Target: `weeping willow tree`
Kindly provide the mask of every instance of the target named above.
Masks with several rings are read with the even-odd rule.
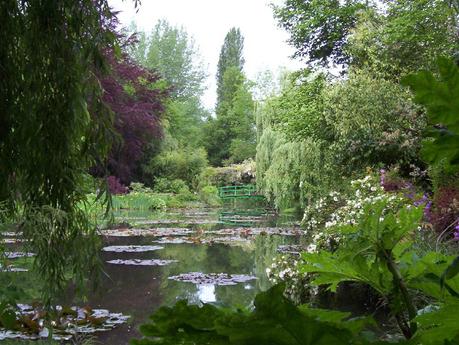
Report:
[[[257,135],[257,185],[260,191],[278,208],[303,208],[311,201],[330,192],[340,177],[336,165],[333,164],[335,152],[331,151],[330,144],[333,140],[333,127],[325,121],[324,112],[325,104],[324,90],[329,84],[326,76],[307,69],[287,74],[283,78],[279,94],[269,97],[258,107],[256,115]]]
[[[282,112],[282,96],[270,98],[264,105],[259,107],[256,114],[258,139],[256,159],[257,169],[257,187],[277,208],[281,209],[293,207],[305,207],[308,202],[315,197],[324,193],[328,190],[330,171],[325,160],[325,153],[321,149],[322,143],[311,138],[301,139],[290,139],[279,126],[279,118]]]
[[[101,100],[102,92],[98,77],[107,69],[103,53],[109,50],[116,50],[116,38],[112,31],[114,18],[106,0],[75,0],[59,1],[5,0],[0,3],[1,40],[0,59],[0,199],[5,206],[9,215],[19,219],[19,228],[30,241],[31,249],[37,253],[35,267],[42,279],[44,301],[49,304],[52,298],[62,291],[69,276],[81,282],[84,273],[91,272],[97,265],[97,240],[95,232],[81,207],[86,201],[86,192],[83,188],[83,178],[89,167],[101,163],[109,151],[112,132],[112,114]]]

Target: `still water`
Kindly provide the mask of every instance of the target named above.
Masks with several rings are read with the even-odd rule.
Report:
[[[121,313],[129,316],[128,322],[106,331],[95,333],[100,344],[115,345],[127,345],[130,339],[140,337],[139,325],[147,321],[149,316],[161,306],[170,306],[183,298],[194,304],[211,303],[228,306],[241,306],[250,307],[256,294],[271,287],[266,275],[266,268],[270,266],[277,255],[279,246],[303,242],[302,233],[292,217],[279,217],[272,212],[249,204],[232,204],[220,209],[177,210],[160,213],[156,212],[121,212],[116,215],[116,227],[100,231],[104,248],[101,253],[104,273],[97,290],[89,295],[87,300],[79,300],[71,292],[61,301],[64,306],[90,306],[90,310],[107,309],[113,313]],[[1,238],[14,266],[30,268],[32,258],[27,257],[24,243],[13,238],[16,234],[2,233]],[[39,277],[24,270],[8,273],[15,286],[22,286],[26,295],[32,300],[38,298],[36,286],[40,284]],[[41,334],[17,332],[13,335],[7,335],[8,331],[0,329],[0,339],[12,339],[13,343],[21,344],[20,336],[47,337]],[[186,280],[198,276],[199,280],[186,281],[169,278],[184,275]],[[2,281],[7,275],[0,275],[0,285]],[[26,255],[22,259],[18,254]]]
[[[222,305],[248,306],[252,304],[255,294],[270,287],[265,271],[278,253],[277,249],[279,245],[298,243],[298,236],[289,236],[269,235],[247,236],[251,229],[270,227],[273,231],[276,227],[293,228],[290,219],[281,219],[263,210],[207,210],[203,209],[162,214],[119,214],[117,219],[145,229],[161,228],[162,233],[167,233],[167,228],[174,234],[177,227],[192,230],[191,234],[176,236],[163,236],[159,238],[151,236],[104,236],[103,241],[105,246],[134,245],[158,245],[164,248],[149,252],[127,253],[102,252],[105,273],[101,288],[97,293],[90,297],[89,303],[95,307],[104,308],[132,316],[128,323],[108,332],[99,333],[98,338],[101,343],[114,345],[127,344],[130,338],[139,337],[138,326],[148,319],[149,315],[162,305],[172,305],[180,299],[186,299],[192,303],[212,302]],[[234,285],[224,286],[210,283],[198,284],[168,279],[169,277],[191,272],[239,274],[256,277],[255,279]],[[118,259],[156,259],[177,261],[164,266],[140,266],[111,264],[106,262]],[[227,236],[228,242],[220,243],[224,238],[220,229],[234,229],[238,236]],[[193,243],[175,243],[186,241]],[[239,236],[242,230],[244,237]]]

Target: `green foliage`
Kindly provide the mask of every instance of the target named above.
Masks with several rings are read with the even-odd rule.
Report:
[[[350,186],[342,186],[340,191],[332,191],[328,194],[315,200],[306,206],[303,216],[302,225],[307,232],[313,236],[313,244],[322,249],[332,250],[347,240],[343,237],[340,231],[334,231],[335,226],[349,225],[356,224],[361,216],[365,213],[365,210],[382,201],[385,201],[385,209],[394,212],[398,211],[402,206],[411,205],[412,201],[401,193],[394,192],[386,192],[380,184],[380,176],[373,173],[366,176],[360,179],[350,181]],[[412,190],[413,196],[416,191]]]
[[[282,209],[297,206],[295,205],[305,206],[309,199],[317,194],[316,184],[321,178],[318,173],[321,157],[317,147],[314,142],[308,140],[297,142],[280,141],[272,153],[272,161],[268,169],[264,172],[257,168],[257,185],[260,178],[260,183],[265,184],[264,193],[269,200],[273,202],[275,206]],[[260,140],[260,144],[263,144],[263,140]]]
[[[13,330],[17,328],[17,322],[16,318],[17,304],[20,299],[24,297],[24,291],[15,286],[10,283],[10,284],[0,287],[0,328],[4,328],[9,330]]]
[[[165,118],[163,124],[165,131],[165,138],[160,146],[157,142],[152,143],[148,162],[143,167],[144,181],[150,185],[155,177],[163,177],[169,179],[182,179],[187,182],[188,186],[192,187],[195,178],[201,168],[207,164],[206,152],[202,149],[204,118],[209,115],[201,103],[200,98],[205,88],[204,83],[207,76],[197,47],[192,37],[190,37],[183,27],[173,26],[165,20],[159,20],[154,27],[150,34],[138,33],[139,42],[131,51],[131,55],[145,67],[159,71],[167,82],[163,87],[170,90],[171,98],[166,105]],[[131,27],[131,32],[136,30],[135,25]]]
[[[151,192],[151,189],[147,187],[142,183],[138,182],[132,182],[129,186],[129,190],[130,192],[139,193],[147,193]]]
[[[220,53],[217,69],[217,107],[223,102],[232,98],[231,94],[228,95],[228,80],[225,85],[225,75],[229,69],[233,69],[237,72],[232,74],[237,76],[238,72],[242,73],[243,66],[245,62],[243,56],[244,38],[241,33],[239,28],[232,27],[228,32],[225,37]],[[235,83],[231,83],[230,87],[238,83]]]
[[[403,164],[416,163],[419,155],[421,132],[425,126],[425,120],[417,107],[411,102],[409,94],[400,86],[384,79],[372,77],[363,71],[350,74],[347,80],[329,87],[325,92],[325,110],[324,117],[332,133],[332,139],[331,153],[335,158],[335,164],[348,174],[353,171],[358,170],[381,163],[387,167],[396,163]],[[317,131],[322,127],[316,127]]]
[[[459,274],[459,257],[458,255],[453,261],[446,269],[442,275],[441,278],[441,285],[442,289],[445,285],[445,282],[450,279],[452,279]]]
[[[22,210],[24,234],[31,239],[31,249],[37,254],[35,262],[45,286],[43,296],[47,303],[63,288],[68,277],[64,273],[68,269],[81,273],[71,278],[80,278],[84,272],[91,271],[97,254],[97,247],[93,241],[94,229],[77,205],[85,202],[87,191],[82,187],[86,172],[91,167],[102,161],[109,151],[113,137],[111,113],[102,100],[102,91],[98,77],[108,70],[102,53],[116,46],[114,34],[104,26],[112,20],[108,3],[104,1],[81,0],[76,2],[35,1],[6,1],[0,5],[0,20],[2,24],[0,39],[5,48],[0,54],[0,64],[3,76],[0,82],[0,159],[2,163],[2,172],[0,176],[0,202],[7,200],[10,210]]]
[[[197,149],[189,148],[170,150],[165,150],[151,160],[149,164],[145,169],[150,175],[171,181],[179,179],[183,180],[190,187],[195,186],[196,180],[207,165],[207,158],[206,151],[201,148]],[[157,183],[157,179],[155,179],[155,184]]]
[[[427,134],[428,138],[423,144],[423,153],[426,160],[433,165],[441,164],[443,160],[449,165],[445,166],[447,170],[459,170],[459,164],[459,69],[451,60],[441,57],[438,61],[438,66],[439,78],[436,78],[431,72],[423,71],[405,78],[404,83],[410,86],[415,94],[415,101],[426,107],[428,118],[428,122],[432,126]]]
[[[152,193],[136,192],[130,192],[132,193],[121,195],[117,195],[113,197],[113,211],[128,210],[151,210],[166,209],[166,203],[164,199],[159,196]]]
[[[208,116],[208,112],[204,109],[198,97],[191,97],[187,99],[173,100],[168,104],[166,113],[167,121],[166,129],[170,135],[174,137],[180,146],[187,147],[198,148],[204,145],[203,138],[204,118]]]
[[[459,279],[451,275],[451,279],[444,283],[445,289],[442,293],[441,280],[442,274],[455,257],[445,256],[438,253],[428,253],[420,258],[412,248],[410,238],[419,225],[422,214],[421,208],[405,207],[397,213],[387,209],[385,203],[380,203],[366,208],[357,225],[343,226],[332,230],[339,232],[345,239],[335,252],[322,251],[317,253],[304,253],[303,258],[305,262],[300,268],[306,273],[314,273],[313,285],[326,285],[334,292],[338,284],[345,281],[352,281],[369,285],[383,297],[394,315],[401,330],[406,338],[421,339],[430,344],[432,334],[440,334],[439,329],[446,331],[438,340],[455,338],[459,333],[456,329],[451,328],[448,322],[440,324],[440,328],[432,331],[433,323],[428,327],[427,321],[419,322],[418,320],[429,320],[430,316],[418,316],[414,299],[415,295],[414,291],[439,300],[449,300],[454,297],[458,298],[459,284]],[[418,321],[421,327],[420,331],[416,332]],[[409,320],[404,320],[406,314]]]
[[[206,185],[199,190],[198,194],[200,198],[201,202],[202,201],[209,206],[214,207],[219,206],[221,205],[221,201],[218,195],[218,188],[214,186],[210,185]]]
[[[451,2],[447,1],[438,1],[422,0],[414,2],[404,0],[388,1],[385,13],[373,8],[359,13],[356,27],[353,31],[346,48],[346,52],[352,57],[352,66],[369,70],[373,73],[382,75],[386,78],[399,81],[400,77],[420,69],[433,69],[437,56],[454,56],[457,45],[457,28],[456,15]]]
[[[253,113],[254,109],[254,103],[249,89],[249,85],[241,71],[236,66],[230,66],[226,71],[223,77],[222,86],[222,98],[216,109],[216,118],[209,118],[205,129],[206,135],[205,141],[211,163],[216,166],[224,164],[239,163],[254,156],[255,152],[255,138],[254,117]]]
[[[334,174],[328,163],[329,159],[322,149],[322,141],[313,139],[312,131],[318,135],[323,136],[324,130],[312,126],[315,120],[308,121],[308,113],[301,113],[301,109],[311,109],[316,107],[309,102],[303,107],[301,101],[295,101],[301,97],[315,102],[314,91],[312,96],[306,91],[306,96],[302,96],[295,91],[299,88],[289,83],[289,88],[281,96],[272,98],[259,107],[256,113],[258,138],[256,159],[257,165],[257,187],[277,208],[284,208],[298,205],[305,206],[310,199],[328,190],[328,184]],[[295,110],[288,110],[291,105]]]
[[[266,100],[262,106],[258,107],[257,116],[258,143],[257,148],[257,183],[261,191],[278,207],[288,207],[292,205],[305,206],[313,197],[327,195],[334,184],[334,190],[341,188],[337,184],[340,180],[354,176],[368,167],[387,166],[398,164],[404,166],[419,162],[420,139],[425,123],[423,115],[410,99],[410,94],[399,85],[379,77],[374,77],[363,71],[351,72],[346,80],[331,82],[322,75],[315,75],[308,71],[304,71],[291,76],[279,95]]]
[[[161,177],[156,179],[155,180],[154,192],[165,193],[177,193],[175,194],[184,193],[189,193],[189,189],[187,185],[183,180],[179,179],[169,180],[166,178]]]
[[[456,344],[459,340],[459,333],[457,325],[458,321],[457,314],[457,309],[459,306],[459,302],[457,300],[450,300],[446,303],[431,307],[432,311],[420,314],[416,319],[419,325],[420,329],[413,339],[413,344],[424,344],[428,345],[441,344]]]
[[[458,9],[454,1],[441,1],[421,0],[415,2],[408,0],[384,1],[384,10],[377,1],[366,1],[354,0],[340,1],[334,0],[320,1],[310,0],[306,1],[288,0],[282,5],[274,7],[274,12],[279,24],[289,32],[291,36],[289,41],[296,49],[294,56],[306,58],[311,68],[316,64],[326,65],[332,62],[365,69],[370,68],[373,72],[382,73],[388,78],[397,80],[405,74],[423,68],[431,69],[438,55],[451,56],[456,53],[458,40],[457,33],[458,26],[457,17]]]
[[[202,93],[203,89],[203,85],[206,75],[198,50],[192,37],[190,37],[183,27],[175,27],[163,19],[157,22],[149,35],[143,32],[137,33],[139,42],[130,52],[139,63],[148,68],[159,71],[172,88],[173,95],[178,98],[189,99]],[[135,25],[131,25],[131,31],[137,32]]]
[[[276,114],[273,120],[276,127],[286,134],[287,138],[292,141],[300,141],[309,138],[320,140],[329,136],[329,125],[325,122],[324,113],[324,101],[323,92],[328,82],[323,74],[314,75],[309,69],[289,74],[289,81],[282,91],[280,96],[276,100]]]
[[[357,19],[358,12],[368,6],[368,1],[348,0],[344,1],[332,0],[287,0],[283,5],[274,7],[274,12],[279,24],[291,34],[289,42],[296,48],[295,57],[305,57],[311,63],[317,62],[323,65],[327,65],[330,62],[341,64],[348,62],[349,58],[345,53],[344,49],[351,31],[355,26]]]
[[[232,28],[226,36],[220,55],[217,74],[217,93],[216,118],[208,117],[205,129],[205,144],[209,154],[209,159],[212,165],[217,166],[224,164],[239,163],[255,155],[255,133],[253,112],[254,104],[250,90],[250,86],[245,77],[242,70],[244,61],[242,56],[243,44],[243,38],[239,29]]]
[[[131,340],[132,345],[169,344],[244,344],[275,345],[364,344],[365,340],[358,340],[357,336],[362,330],[363,322],[350,321],[336,322],[346,316],[342,314],[322,312],[318,314],[314,313],[307,309],[302,309],[295,306],[282,295],[284,285],[278,285],[265,292],[258,294],[254,303],[255,309],[251,312],[244,310],[233,310],[220,308],[207,304],[202,307],[189,305],[184,301],[178,302],[173,308],[163,307],[151,316],[151,323],[141,326],[140,330],[145,337],[141,340]]]
[[[331,290],[335,291],[338,284],[343,281],[358,281],[369,285],[384,296],[394,289],[391,285],[390,273],[385,261],[382,261],[385,251],[392,251],[407,234],[417,228],[421,214],[419,209],[412,210],[402,209],[397,217],[391,213],[383,215],[385,204],[380,203],[366,208],[365,213],[357,226],[345,226],[337,230],[346,237],[343,246],[333,253],[325,251],[317,253],[303,253],[306,264],[302,267],[304,272],[313,273],[319,273],[314,283],[315,285],[329,284]]]

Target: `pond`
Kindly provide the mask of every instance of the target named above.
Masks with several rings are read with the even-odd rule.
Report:
[[[108,331],[96,333],[98,339],[102,344],[125,345],[132,337],[140,337],[138,326],[146,321],[151,314],[162,305],[172,305],[180,299],[186,299],[190,302],[199,304],[209,302],[222,305],[251,306],[255,295],[271,286],[266,274],[266,268],[270,266],[275,256],[279,254],[278,248],[297,244],[302,241],[298,225],[288,217],[281,219],[271,212],[264,209],[201,209],[174,211],[164,213],[142,212],[121,212],[116,215],[117,223],[121,223],[116,228],[102,231],[103,249],[101,253],[104,271],[100,287],[85,303],[95,309],[107,309],[111,312],[130,316],[128,322]],[[72,301],[76,304],[82,305],[83,301]]]

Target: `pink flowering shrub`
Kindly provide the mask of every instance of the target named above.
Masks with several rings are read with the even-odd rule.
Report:
[[[111,176],[107,177],[107,182],[110,193],[115,195],[118,194],[127,194],[128,192],[128,188],[120,182],[120,179],[115,176]]]
[[[429,211],[430,221],[437,232],[442,232],[448,228],[450,228],[452,233],[459,217],[459,188],[451,186],[446,186],[439,188],[435,195],[432,206]]]

